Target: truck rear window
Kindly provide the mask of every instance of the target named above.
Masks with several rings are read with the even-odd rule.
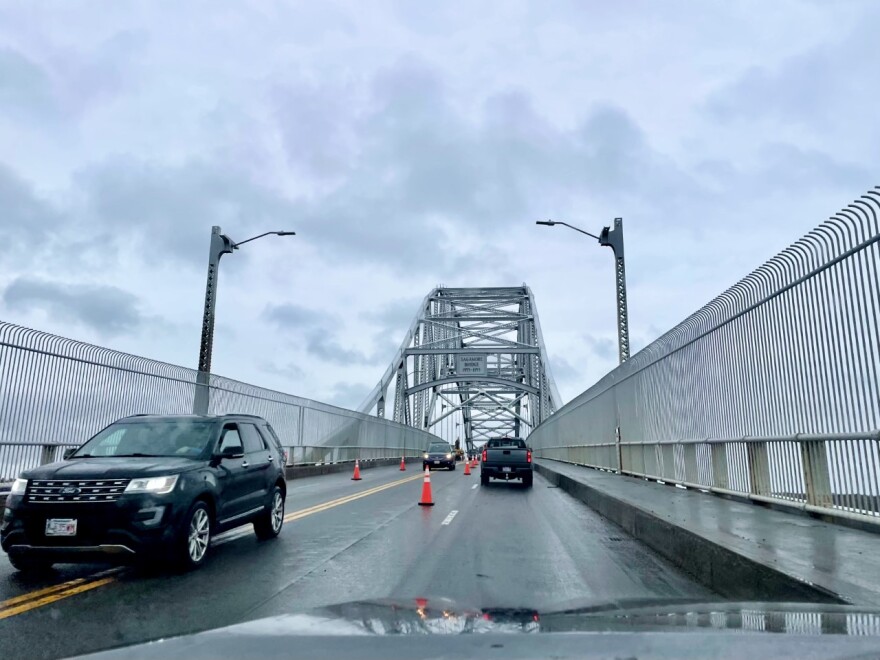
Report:
[[[504,439],[493,439],[488,442],[488,448],[520,448],[524,449],[527,447],[525,442],[521,439],[515,438],[511,439],[508,438]]]

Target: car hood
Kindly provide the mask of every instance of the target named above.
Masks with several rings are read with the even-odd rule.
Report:
[[[288,614],[236,625],[221,629],[235,634],[336,635],[453,635],[471,633],[504,633],[508,634],[578,632],[645,631],[659,632],[698,629],[702,632],[744,631],[801,634],[852,634],[880,636],[880,609],[808,603],[704,602],[685,599],[631,599],[627,600],[571,603],[543,610],[526,607],[476,608],[446,599],[415,598],[408,600],[383,600],[359,601],[324,607],[301,614]]]
[[[880,609],[863,609],[850,606],[773,603],[697,602],[681,600],[638,600],[592,603],[541,610],[530,608],[474,608],[445,599],[417,599],[358,601],[252,621],[203,632],[110,650],[85,657],[104,660],[172,660],[179,657],[194,660],[249,657],[326,657],[363,660],[422,657],[472,658],[501,657],[497,650],[503,648],[505,658],[630,657],[666,660],[695,660],[707,657],[742,660],[760,657],[859,658],[876,651],[880,629]]]
[[[174,457],[97,457],[73,459],[49,464],[23,472],[22,477],[28,479],[125,479],[182,473],[199,465],[198,461],[186,458]]]

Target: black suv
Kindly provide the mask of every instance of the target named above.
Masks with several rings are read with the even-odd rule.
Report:
[[[282,447],[273,429],[263,418],[247,415],[197,416],[136,416],[120,419],[104,429],[61,461],[26,471],[14,483],[6,502],[0,531],[0,544],[18,570],[42,570],[57,562],[104,560],[169,560],[186,569],[203,565],[213,534],[251,522],[259,539],[276,538],[283,524],[286,493]]]
[[[423,469],[435,469],[444,467],[450,470],[455,470],[456,466],[455,450],[448,444],[444,442],[432,442],[423,455]]]

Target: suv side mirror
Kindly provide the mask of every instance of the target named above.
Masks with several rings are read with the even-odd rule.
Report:
[[[221,453],[221,458],[240,458],[244,456],[243,448],[239,446],[228,446],[223,448],[223,450]]]

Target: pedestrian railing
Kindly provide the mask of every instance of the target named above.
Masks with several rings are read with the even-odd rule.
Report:
[[[877,522],[880,479],[877,430],[880,424],[880,194],[874,189],[820,225],[612,371],[541,424],[528,436],[536,457],[560,460],[728,494]]]
[[[116,419],[135,414],[191,414],[198,403],[210,414],[237,413],[259,415],[270,422],[294,459],[312,452],[304,462],[343,457],[384,457],[394,447],[394,454],[406,450],[408,456],[416,455],[438,437],[430,433],[388,420],[214,375],[200,375],[197,371],[88,344],[0,321],[0,481],[12,479],[22,470],[60,459],[64,448],[78,446]]]
[[[725,495],[743,496],[756,501],[781,504],[814,513],[833,513],[839,516],[860,519],[868,518],[880,524],[880,431],[859,435],[807,435],[726,439],[687,440],[660,442],[627,442],[541,448],[541,457],[587,466]]]
[[[65,450],[75,448],[79,444],[61,444],[41,445],[33,443],[11,442],[0,442],[0,483],[14,480],[20,472],[40,465],[57,461],[62,459]]]
[[[348,462],[374,460],[409,458],[421,457],[424,448],[404,447],[319,446],[297,446],[285,448],[286,456],[285,455],[286,465],[291,466],[331,464]]]

